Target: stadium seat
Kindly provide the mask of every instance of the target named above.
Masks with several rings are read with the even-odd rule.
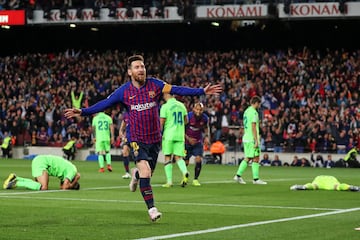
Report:
[[[282,146],[275,146],[273,150],[274,152],[279,153],[283,152],[283,150]]]
[[[304,151],[304,147],[300,146],[296,146],[295,148],[295,152],[298,153],[303,153]]]
[[[340,154],[346,154],[346,146],[344,145],[338,145],[337,148],[337,153]]]

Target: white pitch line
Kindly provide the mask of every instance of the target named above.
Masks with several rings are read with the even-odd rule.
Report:
[[[8,191],[6,192],[0,192],[0,197],[2,196],[17,195],[36,194],[59,192],[62,192],[67,190],[62,190],[58,189],[59,190],[34,191],[25,191],[17,192],[19,191],[13,192]],[[103,187],[83,188],[80,190],[83,191],[99,190],[114,189],[121,189],[128,188],[127,184],[126,186],[117,186]],[[235,184],[236,183],[232,180],[227,180],[229,181],[214,181],[202,182],[203,185],[210,184],[227,183],[231,183]],[[266,180],[269,182],[276,182],[287,181],[300,180],[304,180],[304,178],[293,178],[291,179],[278,179]],[[154,184],[151,186],[156,187],[160,187],[163,185],[161,184]],[[67,191],[71,191],[73,190],[69,190]]]
[[[182,205],[193,206],[216,207],[223,207],[246,208],[257,208],[280,209],[288,209],[305,210],[328,211],[337,211],[343,209],[323,208],[311,208],[286,206],[256,205],[249,205],[231,204],[227,204],[205,203],[197,203],[191,202],[187,203],[181,202],[164,202],[158,201],[157,203],[160,205]],[[95,199],[73,198],[51,197],[46,197],[24,196],[20,196],[16,195],[14,196],[0,196],[0,198],[24,199],[31,199],[48,200],[73,201],[96,202],[120,203],[143,203],[143,201],[139,201],[116,199]]]
[[[152,240],[167,239],[179,237],[198,235],[203,234],[223,231],[241,228],[255,226],[270,224],[275,223],[293,221],[311,218],[321,217],[323,216],[339,214],[350,212],[359,211],[360,209],[360,208],[350,208],[352,209],[336,210],[338,211],[324,213],[314,214],[307,215],[294,217],[278,219],[265,221],[255,222],[243,224],[224,227],[195,231],[182,233],[174,234],[160,236],[156,236],[144,238],[136,239],[137,240]]]

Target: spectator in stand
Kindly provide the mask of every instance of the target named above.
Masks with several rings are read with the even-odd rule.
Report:
[[[316,151],[316,147],[317,143],[315,138],[309,138],[308,141],[309,149],[311,152],[315,152]]]
[[[81,141],[84,145],[85,147],[89,147],[88,148],[93,146],[91,132],[91,128],[90,126],[87,128],[83,127],[85,128],[80,129],[79,137],[79,141]]]
[[[293,158],[292,162],[291,162],[290,166],[299,166],[301,164],[299,160],[297,155],[296,154]]]
[[[63,142],[62,135],[56,132],[52,135],[52,136],[49,141],[49,146],[58,147],[62,147],[64,143]]]
[[[283,121],[280,119],[273,121],[270,132],[271,132],[273,141],[274,143],[274,152],[282,152],[283,144],[283,132],[284,130],[283,125]]]
[[[286,133],[285,131],[286,144],[288,151],[293,151],[295,150],[294,145],[295,147],[295,138],[297,131],[297,125],[294,117],[292,117],[291,116],[290,121],[287,126]]]
[[[324,133],[322,140],[319,144],[318,148],[320,152],[332,152],[330,153],[336,152],[336,143],[334,139],[330,134],[331,133]]]
[[[265,133],[264,143],[265,147],[265,150],[268,151],[273,151],[274,149],[274,144],[273,137],[270,130],[270,127],[268,127]]]
[[[227,134],[229,129],[230,122],[230,118],[229,109],[225,107],[223,110],[223,112],[221,116],[221,135],[225,134],[223,133]],[[214,140],[220,140],[221,136],[220,138]]]
[[[71,92],[71,99],[73,108],[81,108],[82,104],[82,100],[84,92],[80,90],[78,94],[75,95],[75,91],[73,89]]]
[[[279,155],[275,154],[274,159],[271,163],[271,166],[282,166],[282,161],[279,159]]]
[[[230,129],[229,132],[227,140],[228,140],[228,151],[237,151],[237,136],[235,135],[235,131],[232,129]]]
[[[260,165],[263,166],[271,166],[271,160],[269,159],[269,155],[266,153],[263,154],[263,158],[260,162]]]
[[[311,154],[311,158],[310,158],[313,163],[313,166],[316,167],[323,167],[324,165],[324,161],[322,155],[318,154],[316,157],[316,159],[314,159],[314,150]]]
[[[301,167],[310,167],[311,165],[308,159],[307,159],[303,157],[302,159],[301,157]]]
[[[66,120],[61,120],[59,124],[58,122],[58,132],[61,136],[63,139],[67,139],[67,131],[68,127],[66,122],[64,121]]]
[[[304,124],[300,122],[299,125],[299,129],[296,133],[294,137],[295,152],[303,152],[305,149],[306,141],[307,137],[306,135],[305,126]],[[315,146],[314,147],[315,149]]]
[[[356,147],[353,137],[350,137],[349,140],[348,145],[347,143],[346,150],[347,152],[354,148],[355,147]]]
[[[235,104],[234,103],[231,107],[230,118],[230,125],[238,125],[239,123],[239,111],[237,109]]]
[[[321,139],[323,135],[320,131],[320,127],[319,123],[314,120],[316,119],[313,119],[314,124],[312,125],[311,126],[311,131],[308,138],[308,145],[310,152],[313,152],[318,151],[318,142],[322,140]]]
[[[346,146],[348,145],[349,141],[349,136],[347,134],[345,129],[341,129],[339,135],[338,139],[336,141],[338,146],[342,147],[338,149],[341,150],[337,153],[346,153]]]
[[[48,132],[47,134],[46,128],[42,126],[38,132],[36,134],[36,145],[41,146],[46,146],[48,145],[49,137]]]
[[[46,108],[45,117],[45,119],[48,124],[49,125],[50,125],[54,122],[54,118],[55,106],[52,106],[52,109],[50,106]]]
[[[329,155],[328,153],[327,158],[324,162],[324,168],[331,168],[335,167],[335,163],[332,159],[332,155],[330,153]]]

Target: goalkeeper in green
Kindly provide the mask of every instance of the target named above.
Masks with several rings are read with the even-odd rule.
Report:
[[[311,183],[307,183],[304,185],[294,185],[290,187],[290,190],[326,190],[347,191],[359,191],[360,187],[359,186],[355,186],[344,183],[340,183],[337,178],[333,176],[323,175],[318,175]]]

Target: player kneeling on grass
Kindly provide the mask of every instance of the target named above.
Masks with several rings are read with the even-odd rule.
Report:
[[[360,191],[360,187],[351,185],[345,183],[341,183],[333,176],[324,175],[320,175],[315,178],[311,183],[307,183],[304,185],[294,185],[290,187],[290,190],[327,190],[346,191]]]
[[[3,189],[13,189],[19,187],[26,188],[32,190],[48,190],[49,175],[60,179],[60,189],[66,190],[69,189],[79,190],[80,186],[79,181],[80,177],[80,173],[78,173],[76,166],[69,161],[58,156],[48,155],[37,155],[32,161],[32,175],[35,179],[35,181],[31,179],[25,178],[20,177],[13,173],[11,173],[5,181],[3,185]]]

